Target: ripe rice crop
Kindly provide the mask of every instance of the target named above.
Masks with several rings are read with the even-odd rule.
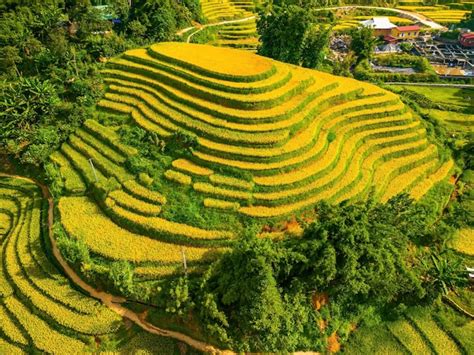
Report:
[[[206,183],[196,182],[193,186],[194,190],[208,194],[213,195],[231,198],[245,200],[249,200],[252,198],[252,194],[248,192],[228,189],[217,187],[213,185]]]
[[[457,236],[456,237],[453,242],[453,248],[458,251],[465,254],[472,256],[474,256],[474,230],[470,228],[464,228],[459,231]]]
[[[174,222],[158,217],[149,217],[141,216],[124,209],[119,206],[111,204],[110,199],[106,199],[106,204],[109,209],[110,215],[121,223],[125,224],[129,228],[137,230],[137,232],[143,233],[153,237],[173,240],[187,241],[191,243],[193,239],[198,240],[215,240],[233,238],[233,233],[228,231],[206,230],[181,223]]]
[[[59,209],[63,225],[66,231],[71,237],[82,240],[92,252],[113,260],[126,260],[137,264],[145,262],[155,262],[161,264],[178,263],[182,261],[181,246],[176,244],[167,243],[128,231],[111,221],[94,202],[86,197],[63,197],[59,202]],[[220,249],[200,248],[186,246],[186,256],[189,261],[201,261],[212,255],[208,252],[215,250],[217,254]],[[96,233],[97,230],[107,230],[108,234]]]
[[[253,187],[253,183],[251,182],[235,178],[221,175],[217,174],[212,174],[214,175],[209,176],[209,180],[214,183],[217,184],[225,185],[245,190],[251,190]]]
[[[52,353],[56,354],[84,352],[90,339],[86,334],[101,335],[116,331],[120,325],[121,317],[94,299],[88,297],[71,286],[69,282],[56,268],[45,253],[42,232],[42,202],[39,198],[39,188],[28,179],[0,178],[0,207],[5,208],[14,213],[13,224],[2,241],[0,272],[0,293],[2,300],[0,307],[0,327],[3,336],[16,345],[21,345],[30,351]],[[0,346],[3,350],[10,349]],[[1,194],[8,191],[8,195]]]
[[[189,176],[180,172],[172,170],[167,170],[164,174],[165,176],[168,180],[176,182],[183,185],[191,185],[192,183],[192,178]]]
[[[398,320],[400,321],[393,322],[389,324],[389,330],[397,339],[401,343],[411,352],[417,354],[430,354],[431,350],[430,349],[422,337],[410,323],[405,320]]]
[[[182,66],[211,77],[215,77],[232,81],[256,81],[267,77],[273,74],[275,68],[271,61],[255,57],[251,54],[246,52],[223,48],[217,48],[209,46],[194,44],[193,45],[196,50],[190,51],[188,45],[176,42],[177,43],[161,43],[150,47],[151,55],[169,62],[181,64]]]
[[[436,183],[446,179],[452,169],[454,164],[453,160],[450,159],[441,165],[437,170],[421,183],[415,185],[410,192],[411,197],[418,200],[419,199],[426,194],[427,191]]]
[[[203,167],[199,166],[188,160],[184,159],[177,159],[172,162],[172,166],[177,169],[185,172],[190,173],[195,175],[206,176],[213,174],[213,170]]]
[[[151,204],[147,202],[138,199],[132,196],[121,190],[116,190],[109,193],[108,197],[112,198],[117,204],[129,210],[143,215],[150,216],[154,216],[159,214],[162,208],[158,205]]]
[[[214,208],[226,210],[231,210],[236,211],[240,208],[240,204],[236,202],[231,202],[209,198],[205,198],[207,199],[204,199],[204,206],[210,208]]]
[[[423,335],[425,336],[432,345],[435,351],[440,354],[461,354],[456,344],[436,323],[429,315],[409,315],[409,318]]]
[[[123,183],[124,189],[137,198],[142,199],[151,203],[166,204],[166,198],[158,192],[150,190],[142,185],[138,183],[134,180],[129,180]]]

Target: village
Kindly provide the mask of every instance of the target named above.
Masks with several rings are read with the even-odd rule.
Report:
[[[466,29],[460,29],[455,32],[447,29],[436,31],[429,31],[421,25],[417,24],[405,26],[398,26],[392,23],[388,17],[373,17],[370,19],[360,22],[360,25],[374,29],[374,35],[380,39],[379,43],[375,49],[375,55],[382,55],[400,53],[409,50],[410,54],[426,58],[431,64],[438,75],[443,78],[456,79],[474,78],[474,33]],[[413,69],[409,68],[376,68],[374,69],[409,74],[413,73]]]

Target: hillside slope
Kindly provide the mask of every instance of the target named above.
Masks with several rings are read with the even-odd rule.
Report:
[[[109,87],[102,106],[132,113],[135,123],[164,137],[180,129],[195,133],[200,139],[191,161],[175,160],[173,167],[192,178],[193,188],[209,198],[240,204],[239,212],[256,217],[272,217],[293,213],[322,199],[327,199],[333,202],[366,197],[369,190],[374,189],[377,198],[384,201],[399,192],[415,190],[435,173],[437,181],[447,175],[452,165],[449,161],[444,165],[439,161],[436,147],[428,142],[424,127],[395,95],[368,84],[319,72],[294,67],[242,52],[199,45],[169,43],[155,45],[147,49],[132,50],[112,61],[105,73]],[[244,181],[214,173],[225,168],[232,168],[247,172],[252,180]],[[192,170],[191,166],[209,169],[204,176]]]
[[[311,210],[316,201],[324,199],[334,203],[346,200],[364,200],[371,194],[383,202],[404,190],[416,198],[423,196],[435,183],[446,178],[453,167],[453,161],[441,159],[437,147],[429,141],[423,124],[400,100],[398,96],[369,84],[276,62],[245,51],[184,43],[162,43],[143,49],[132,50],[110,61],[104,74],[108,89],[99,105],[111,118],[87,121],[51,158],[60,173],[60,181],[67,195],[59,201],[61,221],[68,235],[84,242],[93,255],[112,261],[127,261],[133,264],[137,278],[148,280],[183,272],[183,258],[187,261],[188,272],[197,271],[224,251],[250,222],[261,226],[282,223]],[[191,152],[168,151],[154,158],[143,157],[136,148],[125,145],[123,133],[137,126],[149,135],[147,142],[161,140],[172,147],[177,131],[197,136],[197,145]]]

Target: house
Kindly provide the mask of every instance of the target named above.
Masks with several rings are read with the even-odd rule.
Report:
[[[410,26],[402,26],[393,28],[390,34],[390,36],[399,40],[415,39],[419,37],[420,33],[421,27],[417,25],[412,25]]]
[[[474,47],[474,33],[468,33],[470,32],[461,34],[460,38],[459,39],[459,43],[464,47]]]
[[[362,26],[367,27],[374,29],[374,32],[375,36],[386,36],[391,34],[392,29],[397,27],[392,23],[391,23],[388,17],[373,17],[372,19],[366,20],[361,22]]]

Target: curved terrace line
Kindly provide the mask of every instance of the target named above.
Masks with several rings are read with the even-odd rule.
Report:
[[[48,202],[48,235],[50,240],[53,255],[61,266],[69,280],[77,286],[88,293],[90,296],[99,300],[107,307],[121,316],[130,320],[146,331],[160,336],[172,338],[187,344],[192,347],[205,353],[214,354],[222,354],[226,355],[235,354],[232,351],[219,349],[207,343],[195,339],[185,334],[160,328],[159,328],[148,322],[140,315],[122,306],[126,299],[122,297],[118,297],[103,291],[99,291],[81,279],[73,269],[69,265],[62,256],[58,248],[53,235],[52,227],[54,219],[54,204],[53,199],[48,187],[40,182],[26,177],[4,173],[0,173],[1,176],[17,178],[32,182],[39,186],[42,192],[43,196]]]
[[[333,10],[344,9],[364,9],[383,10],[392,12],[400,14],[416,22],[419,22],[424,25],[432,29],[439,30],[447,30],[447,28],[433,21],[425,16],[418,13],[394,8],[389,8],[373,6],[353,5],[347,5],[349,6],[325,7],[327,8],[314,9],[317,11]]]

